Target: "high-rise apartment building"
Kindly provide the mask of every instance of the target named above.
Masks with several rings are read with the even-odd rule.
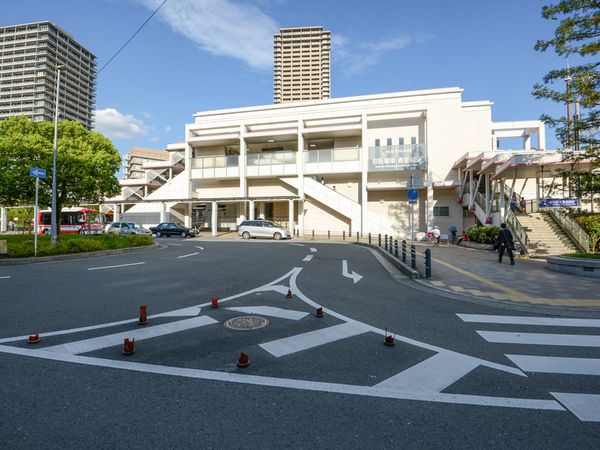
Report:
[[[331,40],[330,31],[323,31],[323,27],[304,27],[300,28],[281,28],[279,34],[274,34],[274,104],[293,101],[326,99],[330,98],[330,54]]]
[[[62,71],[60,81],[59,118],[79,121],[89,130],[94,129],[95,90],[96,80],[96,56],[73,39],[74,38],[52,22],[45,21],[20,25],[0,27],[0,120],[15,115],[25,115],[36,121],[53,121],[55,114],[57,69],[64,65],[68,70]]]

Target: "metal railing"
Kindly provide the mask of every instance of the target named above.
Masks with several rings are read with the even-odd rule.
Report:
[[[579,224],[569,217],[565,212],[558,208],[543,208],[547,210],[566,233],[574,240],[577,245],[577,247],[585,253],[589,253],[589,235],[583,230]]]
[[[516,238],[520,245],[523,253],[527,255],[527,245],[529,241],[529,238],[526,232],[518,220],[513,212],[509,208],[507,216],[506,222],[512,231],[515,238]]]

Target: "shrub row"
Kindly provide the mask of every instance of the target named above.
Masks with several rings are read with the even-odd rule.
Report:
[[[495,235],[499,234],[500,228],[498,227],[488,227],[481,226],[477,227],[473,227],[468,229],[466,233],[469,240],[479,243],[486,244],[494,244],[496,241]]]

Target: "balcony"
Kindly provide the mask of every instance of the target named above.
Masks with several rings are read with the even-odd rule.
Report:
[[[368,154],[368,171],[373,172],[388,171],[423,170],[427,170],[427,149],[426,144],[412,144],[410,145],[398,145],[369,147]]]
[[[247,166],[246,171],[248,177],[255,176],[268,176],[295,175],[297,172],[296,157],[296,151],[287,151],[285,152],[279,151],[275,152],[250,154],[247,155]]]
[[[219,178],[228,178],[239,177],[239,163],[237,155],[232,155],[228,156],[221,156],[209,157],[193,158],[191,168],[191,178],[194,179]]]
[[[361,172],[360,155],[360,148],[355,148],[349,148],[329,149],[305,151],[305,173],[309,174],[330,173]]]

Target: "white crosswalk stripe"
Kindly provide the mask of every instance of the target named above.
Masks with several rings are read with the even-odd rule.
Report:
[[[592,348],[600,348],[600,336],[591,334],[541,333],[534,333],[530,332],[532,326],[587,328],[600,328],[600,320],[594,319],[561,318],[457,314],[460,319],[467,323],[473,323],[503,325],[518,325],[527,326],[527,332],[477,330],[478,334],[488,342],[496,344],[525,345],[531,352],[531,346],[550,346]],[[600,358],[590,358],[562,357],[538,355],[505,354],[509,359],[524,372],[535,373],[547,373],[567,375],[577,375],[600,376]],[[560,393],[552,392],[551,394],[582,421],[591,422],[600,422],[600,395],[594,394],[570,393]]]

